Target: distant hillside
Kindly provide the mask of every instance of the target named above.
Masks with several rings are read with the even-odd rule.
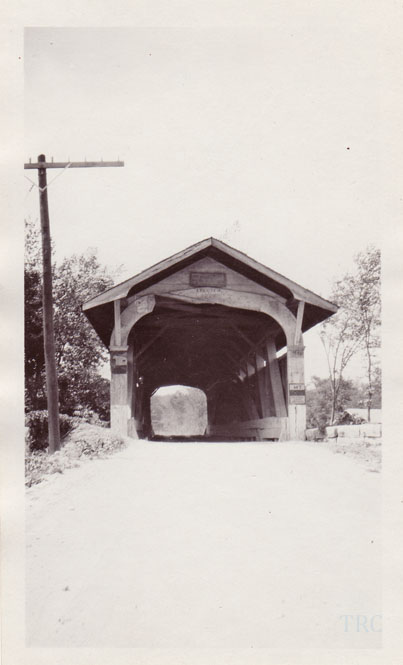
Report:
[[[195,436],[204,434],[207,426],[207,402],[205,394],[199,389],[180,386],[174,391],[162,388],[155,393],[151,399],[151,417],[154,434],[158,435],[169,436],[173,435],[182,436]]]

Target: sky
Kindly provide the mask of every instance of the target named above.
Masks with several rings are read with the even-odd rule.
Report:
[[[123,264],[122,280],[202,239],[213,235],[321,296],[329,298],[333,281],[352,269],[354,255],[370,244],[380,245],[379,176],[379,58],[376,23],[362,24],[344,11],[311,14],[307,11],[284,22],[273,22],[262,27],[168,28],[27,28],[25,35],[25,159],[35,161],[41,152],[57,161],[123,159],[125,167],[49,171],[49,203],[52,235],[58,259],[96,247],[101,263],[113,268]],[[315,329],[305,335],[307,382],[314,373],[326,377],[326,359]],[[38,190],[25,179],[25,215],[38,220]],[[350,375],[364,375],[357,363],[351,366]],[[26,178],[36,179],[36,171],[24,171]]]

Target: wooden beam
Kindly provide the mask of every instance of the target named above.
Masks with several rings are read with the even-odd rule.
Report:
[[[276,352],[276,348],[273,340],[269,340],[266,345],[267,353],[267,357],[269,365],[273,396],[275,408],[276,416],[280,417],[284,417],[287,415],[287,411],[285,402],[282,382]]]
[[[100,167],[123,167],[125,162],[118,160],[116,161],[94,161],[72,162],[52,162],[40,161],[36,163],[29,162],[24,164],[24,169],[52,169],[77,168]]]
[[[145,354],[144,353],[155,341],[157,339],[163,335],[167,329],[167,326],[164,326],[159,332],[142,347],[135,355],[135,360],[137,361],[141,355]]]
[[[224,423],[219,425],[215,425],[211,434],[221,435],[225,436],[226,433],[233,438],[240,436],[254,436],[261,439],[266,438],[276,438],[280,439],[283,432],[286,428],[287,424],[287,418],[273,417],[269,417],[261,419],[252,419],[235,423]]]
[[[237,333],[240,336],[246,341],[251,348],[253,348],[255,343],[251,340],[239,329],[237,325],[235,325],[230,319],[228,322],[231,328],[233,328]]]
[[[249,418],[255,419],[260,417],[256,401],[256,392],[255,395],[255,400],[252,392],[252,387],[250,379],[254,372],[254,366],[247,362],[246,365],[246,372],[245,393],[247,401],[248,410]]]
[[[165,310],[160,312],[151,319],[143,323],[142,327],[152,328],[158,327],[162,322],[175,328],[181,328],[185,326],[194,328],[198,327],[202,328],[219,327],[223,327],[227,329],[230,323],[245,326],[255,330],[257,321],[263,329],[267,329],[266,323],[263,328],[261,319],[254,318],[252,313],[247,317],[239,314],[235,314],[224,316],[221,314],[213,315],[206,312],[191,313],[191,314]]]
[[[241,392],[240,398],[243,404],[245,410],[248,415],[248,418],[252,420],[259,419],[259,415],[257,411],[256,405],[251,396],[246,386],[245,385],[245,390]]]
[[[296,324],[294,342],[295,346],[299,344],[302,336],[302,327],[305,304],[305,302],[301,300],[298,303],[297,317]]]
[[[40,169],[38,173],[42,251],[42,260],[43,282],[42,290],[44,350],[46,381],[46,390],[48,413],[48,431],[49,453],[52,453],[60,449],[59,401],[58,380],[55,350],[53,307],[52,269],[51,260],[51,242],[47,187],[47,175],[45,169]],[[45,155],[40,155],[38,159],[45,159]]]
[[[270,367],[267,353],[266,344],[264,348],[265,363],[265,367],[263,371],[264,375],[265,397],[266,398],[265,405],[265,417],[273,417],[276,415],[276,411],[273,393],[273,391],[270,373]]]
[[[277,324],[266,327],[265,326],[265,330],[263,334],[256,343],[253,343],[253,348],[249,349],[247,353],[241,357],[240,362],[248,361],[247,360],[251,353],[254,351],[260,356],[264,359],[266,359],[266,355],[264,351],[262,351],[262,345],[273,332],[276,332],[276,328],[278,328],[278,333],[280,330],[280,326]]]
[[[120,347],[122,339],[121,332],[121,310],[120,299],[114,301],[114,342],[115,346]]]
[[[230,365],[233,370],[237,373],[239,370],[239,363],[238,359],[233,356],[229,351],[225,350],[224,352],[224,356],[230,361]]]
[[[264,357],[267,357],[266,353],[262,351],[262,354],[256,357],[256,371],[259,388],[261,408],[263,418],[271,416],[275,413],[274,412],[270,387],[268,385],[269,367],[266,363]]]
[[[264,403],[265,403],[263,391],[262,381],[262,377],[261,373],[259,374],[258,362],[257,358],[257,354],[255,352],[254,357],[255,383],[256,401],[258,409],[259,416],[262,418],[264,415]]]

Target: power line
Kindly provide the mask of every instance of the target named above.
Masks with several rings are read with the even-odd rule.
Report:
[[[48,417],[49,445],[49,453],[60,449],[59,405],[57,373],[55,351],[53,312],[52,276],[51,265],[51,242],[47,189],[61,173],[47,183],[47,169],[53,168],[66,170],[70,168],[105,167],[123,167],[125,162],[119,161],[75,162],[46,162],[46,155],[40,154],[36,163],[29,162],[24,164],[24,169],[38,169],[38,185],[27,176],[25,176],[32,184],[38,187],[39,191],[42,248],[43,268],[43,324],[45,359]]]

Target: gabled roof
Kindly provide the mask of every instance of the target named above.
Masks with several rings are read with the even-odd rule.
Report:
[[[109,334],[110,325],[113,325],[113,319],[105,331],[106,319],[112,315],[113,301],[132,296],[204,257],[210,257],[216,260],[282,297],[291,305],[297,300],[303,300],[310,307],[306,307],[303,326],[303,331],[327,318],[337,311],[336,305],[251,258],[242,252],[231,247],[220,240],[211,237],[197,243],[150,267],[138,274],[110,288],[87,301],[83,305],[83,310],[105,343]]]
[[[127,297],[155,283],[204,256],[212,256],[223,263],[247,276],[255,281],[288,299],[292,297],[325,308],[332,312],[337,312],[337,306],[251,258],[242,252],[233,248],[221,241],[212,237],[201,241],[148,268],[140,273],[108,289],[85,302],[83,306],[84,311],[101,304]]]

